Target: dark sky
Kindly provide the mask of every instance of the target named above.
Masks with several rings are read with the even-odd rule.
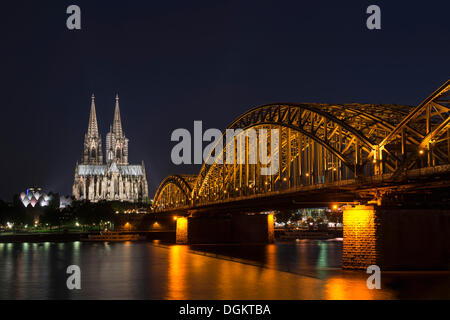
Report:
[[[36,1],[2,1],[0,24],[1,44],[0,99],[1,115],[0,198],[11,200],[13,196],[32,184],[68,195],[71,191],[75,162],[81,158],[83,137],[87,129],[91,92],[95,93],[99,125],[103,140],[112,120],[115,92],[119,92],[124,131],[129,139],[130,161],[135,163],[146,162],[151,197],[162,178],[174,173],[195,173],[199,168],[171,165],[170,151],[174,144],[170,140],[170,133],[177,128],[188,128],[192,133],[194,120],[203,120],[204,127],[223,129],[238,116],[253,106],[277,101],[296,102],[342,102],[391,103],[416,105],[450,77],[450,44],[449,1],[219,1],[92,1]],[[82,14],[82,31],[69,31],[66,27],[66,8],[71,4],[80,5]],[[371,31],[366,28],[366,9],[371,3],[381,6],[382,30]]]

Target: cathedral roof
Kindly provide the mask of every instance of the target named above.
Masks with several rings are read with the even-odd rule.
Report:
[[[112,166],[104,165],[78,165],[78,175],[82,176],[97,175],[105,175],[109,172],[116,172],[116,167],[122,176],[143,176],[143,169],[141,165],[116,165],[114,169]]]

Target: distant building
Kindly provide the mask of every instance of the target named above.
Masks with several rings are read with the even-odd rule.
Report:
[[[45,207],[49,206],[51,201],[54,200],[52,193],[48,194],[42,191],[42,188],[36,187],[30,187],[24,192],[20,193],[20,200],[25,207]],[[63,197],[65,196],[59,196],[59,208],[62,209],[71,205],[73,199],[69,196]]]
[[[123,133],[119,105],[119,99],[117,95],[116,96],[114,119],[109,132],[106,137],[106,165],[104,161],[101,136],[99,134],[95,105],[94,95],[92,95],[90,116],[88,130],[85,135],[83,152],[81,164],[76,164],[73,188],[73,195],[76,200],[88,200],[94,202],[102,200],[110,201],[115,200],[135,202],[143,200],[148,197],[148,187],[144,163],[137,165],[130,165],[128,161],[128,140]]]
[[[20,195],[20,199],[22,203],[27,208],[30,204],[33,208],[37,206],[44,207],[48,206],[50,201],[51,201],[51,197],[44,193],[41,188],[32,187],[27,189],[26,192],[22,192]]]
[[[72,203],[72,198],[69,196],[61,196],[60,199],[60,209],[66,208],[67,207],[71,205]]]

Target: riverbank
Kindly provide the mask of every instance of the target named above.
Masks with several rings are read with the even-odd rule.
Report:
[[[34,242],[68,242],[79,241],[83,237],[87,237],[88,232],[81,232],[77,233],[24,233],[2,234],[0,236],[0,243],[11,243]]]
[[[99,232],[31,232],[27,233],[16,233],[0,234],[0,243],[8,243],[45,242],[69,242],[80,241],[85,238],[90,234],[98,234]],[[171,242],[175,242],[175,231],[152,231],[148,232],[133,232],[145,237],[146,240],[159,240]]]
[[[37,242],[67,242],[80,241],[85,238],[90,234],[98,234],[98,231],[90,231],[78,232],[70,231],[68,232],[40,232],[6,233],[0,233],[0,243],[14,243]],[[294,241],[297,239],[312,239],[321,240],[338,238],[342,238],[342,231],[337,231],[331,230],[326,232],[320,231],[277,230],[275,230],[275,238],[279,241]],[[145,237],[145,240],[151,241],[154,240],[159,240],[170,243],[175,243],[176,236],[175,234],[175,230],[163,230],[159,231],[134,231],[128,233],[138,234]],[[121,231],[125,233],[129,232]]]
[[[334,230],[336,229],[322,230],[295,229],[285,229],[279,228],[275,230],[275,239],[282,241],[292,241],[305,239],[318,240],[323,240],[339,238],[343,238],[343,229]]]

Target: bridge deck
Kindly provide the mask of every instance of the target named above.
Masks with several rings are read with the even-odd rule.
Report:
[[[297,206],[306,207],[328,206],[333,203],[352,202],[366,202],[374,199],[375,193],[390,190],[400,189],[404,192],[418,190],[448,187],[450,186],[450,165],[443,165],[439,166],[409,170],[405,174],[401,175],[386,174],[372,177],[364,177],[360,179],[354,179],[304,186],[283,190],[237,197],[222,200],[213,202],[199,203],[192,205],[180,207],[157,212],[162,213],[183,213],[188,214],[214,210],[218,212],[223,211],[232,211],[237,210],[244,211],[259,210],[259,208],[263,208],[267,209]]]

